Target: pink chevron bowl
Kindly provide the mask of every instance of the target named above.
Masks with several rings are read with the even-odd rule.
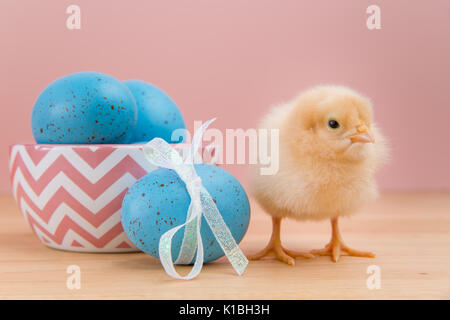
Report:
[[[10,146],[10,175],[13,194],[21,212],[33,231],[42,243],[50,247],[63,250],[83,252],[132,252],[139,251],[128,239],[122,228],[120,211],[123,198],[128,189],[136,180],[156,168],[146,160],[141,145],[47,145],[26,144]],[[200,151],[204,162],[213,163],[214,147],[208,146]],[[174,147],[183,155],[188,145],[177,143]]]

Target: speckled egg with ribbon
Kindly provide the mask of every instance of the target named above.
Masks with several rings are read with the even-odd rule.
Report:
[[[185,222],[190,200],[185,184],[173,170],[162,168],[154,171],[141,178],[129,189],[123,201],[122,210],[122,225],[130,240],[140,249],[148,254],[159,258],[158,247],[161,235],[170,229]],[[201,179],[203,186],[210,194],[230,232],[237,243],[242,240],[248,228],[250,217],[250,208],[247,195],[238,180],[225,170],[217,166],[206,164],[196,164],[195,168],[198,175]],[[201,233],[204,249],[205,263],[222,257],[224,253],[213,234],[204,217],[202,217]],[[172,241],[172,255],[174,261],[177,257],[182,243],[184,227],[176,233]]]

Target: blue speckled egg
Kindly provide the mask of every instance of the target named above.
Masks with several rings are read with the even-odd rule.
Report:
[[[132,130],[136,123],[137,117],[137,107],[133,96],[128,88],[118,80],[105,74],[93,72],[80,72],[63,77],[51,83],[39,96],[34,106],[32,114],[32,132],[37,143],[64,144],[118,144],[130,142],[133,134]]]
[[[122,225],[130,240],[141,250],[155,257],[159,257],[158,247],[161,235],[170,229],[185,222],[190,201],[190,197],[186,189],[185,184],[173,170],[162,168],[149,173],[137,181],[128,191],[123,201],[122,210]],[[248,198],[243,188],[236,178],[222,168],[208,164],[199,164],[194,166],[202,181],[203,185],[209,192],[216,204],[219,211],[237,243],[241,241],[247,230],[250,218],[250,208]],[[204,260],[208,262],[222,257],[224,253],[203,216],[201,226],[201,232],[204,249]],[[184,233],[184,226],[175,235],[172,241],[172,256],[175,261],[178,256]]]
[[[124,81],[124,83],[134,95],[138,109],[138,116],[137,123],[133,130],[134,132],[133,142],[143,141],[147,142],[156,137],[161,138],[170,143],[177,143],[182,142],[183,137],[178,136],[172,142],[172,132],[177,129],[186,129],[185,124],[181,113],[174,101],[164,92],[155,86],[145,82],[137,80]]]

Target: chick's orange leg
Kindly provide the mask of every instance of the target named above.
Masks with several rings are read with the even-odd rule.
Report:
[[[305,252],[297,252],[289,250],[283,248],[281,244],[280,233],[281,222],[281,218],[273,217],[272,219],[273,227],[271,239],[267,245],[263,250],[258,253],[254,255],[248,256],[248,260],[258,260],[264,257],[269,256],[275,256],[275,258],[289,265],[294,265],[295,263],[294,258],[299,257],[309,258],[313,258],[314,256],[313,254]]]
[[[324,249],[314,250],[310,251],[314,255],[327,256],[327,255],[331,256],[331,257],[334,262],[338,262],[342,253],[346,253],[346,255],[352,256],[372,258],[376,255],[370,252],[365,252],[352,249],[345,245],[340,234],[338,226],[338,218],[331,219],[332,231],[332,237],[329,243],[325,247]]]

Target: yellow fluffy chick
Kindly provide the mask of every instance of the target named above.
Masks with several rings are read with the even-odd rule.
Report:
[[[373,121],[373,111],[369,100],[352,89],[340,86],[319,86],[302,93],[291,102],[274,108],[262,121],[260,128],[271,129],[279,129],[279,171],[271,175],[261,175],[258,165],[253,167],[250,173],[250,185],[252,192],[260,204],[272,217],[273,227],[272,236],[266,248],[259,253],[248,258],[255,260],[271,254],[285,263],[293,265],[296,257],[310,258],[316,255],[330,255],[333,261],[337,262],[342,252],[352,256],[375,257],[372,253],[353,250],[344,244],[338,228],[338,218],[356,213],[363,204],[377,197],[377,188],[374,178],[374,173],[384,161],[387,155],[384,138]],[[296,252],[282,248],[280,237],[280,221],[285,217],[301,220],[316,220],[331,219],[332,238],[325,248],[308,252]]]

